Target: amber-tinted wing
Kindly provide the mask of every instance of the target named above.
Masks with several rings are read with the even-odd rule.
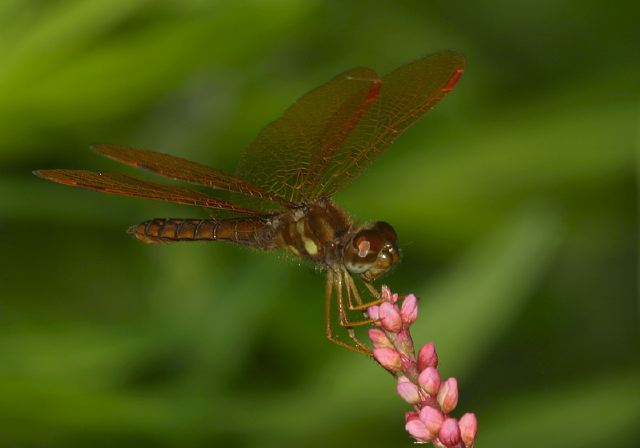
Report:
[[[379,89],[380,81],[376,72],[366,68],[355,68],[337,76],[326,84],[315,89],[303,96],[286,111],[282,117],[266,126],[246,149],[237,171],[238,176],[267,191],[293,202],[311,201],[309,184],[323,165],[331,161],[334,153],[342,146],[351,131],[373,103]]]
[[[364,171],[380,153],[388,147],[390,143],[436,105],[447,93],[451,91],[463,73],[464,67],[464,57],[459,53],[452,51],[446,51],[433,54],[400,67],[382,78],[382,85],[375,101],[350,134],[344,145],[333,156],[325,171],[305,186],[312,198],[322,195],[330,196],[345,186]]]
[[[93,150],[100,154],[125,164],[171,178],[194,184],[227,191],[274,202],[286,206],[291,204],[279,197],[261,189],[244,180],[217,169],[181,158],[162,153],[111,144],[92,145]]]
[[[239,168],[239,174],[265,190],[282,194],[290,200],[312,200],[324,195],[332,195],[364,171],[370,164],[389,144],[436,104],[453,88],[465,68],[463,55],[454,51],[445,51],[430,55],[401,67],[380,79],[369,69],[356,69],[339,76],[327,84],[305,95],[279,119],[265,128],[248,148]]]
[[[191,189],[148,182],[120,174],[103,173],[81,170],[73,170],[56,169],[52,170],[40,170],[33,172],[38,176],[57,183],[117,195],[137,197],[180,204],[199,206],[214,209],[227,210],[242,214],[258,214],[258,212]]]

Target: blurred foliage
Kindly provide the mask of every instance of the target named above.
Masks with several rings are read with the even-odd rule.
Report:
[[[0,10],[0,447],[60,446],[410,446],[402,424],[405,408],[388,376],[372,362],[327,343],[323,334],[323,278],[283,257],[219,244],[144,247],[123,234],[128,225],[156,216],[204,216],[201,210],[75,191],[31,177],[32,169],[58,167],[132,171],[96,157],[86,147],[93,142],[114,142],[164,151],[231,170],[245,145],[298,96],[349,67],[368,64],[383,73],[428,52],[449,48],[461,49],[469,62],[464,78],[444,102],[404,136],[370,170],[336,199],[361,220],[384,219],[394,224],[403,242],[404,261],[387,280],[395,291],[417,293],[422,299],[418,341],[434,340],[439,348],[443,373],[460,378],[460,411],[475,410],[480,420],[479,446],[561,447],[637,446],[640,442],[640,362],[637,290],[637,183],[639,134],[640,36],[634,2],[537,1],[477,3],[426,2],[302,1],[2,0]]]

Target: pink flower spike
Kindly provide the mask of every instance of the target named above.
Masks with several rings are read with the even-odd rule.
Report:
[[[428,430],[423,422],[419,419],[414,419],[406,422],[405,427],[406,431],[418,442],[428,442],[433,438],[433,434]]]
[[[419,352],[418,357],[418,367],[420,371],[421,371],[428,367],[432,367],[437,368],[438,364],[438,357],[433,343],[430,342],[423,345]]]
[[[432,396],[436,396],[440,388],[441,382],[441,378],[437,370],[433,367],[428,367],[419,374],[418,381],[419,385],[423,388],[425,392]]]
[[[459,419],[459,426],[462,440],[467,448],[472,447],[475,441],[476,436],[477,432],[477,417],[472,413],[466,413]]]
[[[393,348],[393,344],[382,330],[376,328],[372,328],[368,330],[368,335],[373,344],[374,348],[380,348],[384,347]]]
[[[373,355],[376,360],[386,369],[392,371],[399,371],[402,367],[402,360],[400,354],[395,350],[391,348],[385,347],[380,348],[375,348],[373,351]]]
[[[438,436],[441,442],[447,446],[452,447],[456,446],[460,443],[461,435],[458,423],[455,419],[451,418],[447,418],[442,424]]]
[[[442,410],[445,414],[449,414],[456,407],[458,400],[458,389],[457,380],[453,377],[446,380],[441,386],[437,396],[437,400]]]
[[[388,287],[383,286],[380,297],[379,305],[370,306],[367,311],[374,324],[367,331],[373,346],[373,357],[381,366],[392,374],[396,381],[396,391],[412,408],[405,413],[405,429],[417,443],[430,443],[436,448],[473,448],[476,439],[478,422],[475,414],[465,413],[459,421],[449,416],[458,404],[459,395],[457,379],[453,377],[443,381],[437,368],[439,361],[434,344],[430,342],[421,346],[416,357],[416,347],[411,332],[411,327],[418,315],[418,299],[413,293],[403,297],[398,303],[398,295],[391,292]]]
[[[408,403],[413,405],[420,402],[420,397],[418,387],[413,383],[405,376],[402,375],[397,378],[397,391],[400,396]]]
[[[434,438],[438,433],[444,420],[443,414],[438,410],[430,406],[425,406],[419,411],[419,416],[420,420],[424,423],[426,427],[432,435]]]
[[[375,305],[373,305],[367,309],[368,317],[377,323],[378,323],[379,319],[380,319],[379,314],[379,306]]]
[[[385,302],[380,305],[379,309],[380,323],[384,329],[393,333],[398,333],[402,328],[402,320],[398,308],[390,303]]]
[[[413,294],[409,294],[404,300],[401,306],[400,314],[402,319],[403,323],[407,326],[411,325],[416,319],[418,314],[417,297]]]

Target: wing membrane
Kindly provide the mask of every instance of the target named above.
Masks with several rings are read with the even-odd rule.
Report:
[[[447,51],[430,55],[401,67],[380,79],[374,70],[366,68],[356,68],[343,73],[324,85],[306,94],[287,110],[282,117],[266,126],[247,148],[237,170],[238,176],[170,155],[116,145],[98,145],[93,148],[96,152],[131,166],[147,170],[164,176],[242,195],[249,208],[191,189],[147,182],[124,175],[75,170],[40,170],[35,174],[58,183],[120,195],[138,197],[250,214],[303,202],[334,194],[363,172],[384,149],[452,90],[464,70],[464,57],[457,52]]]
[[[154,183],[119,174],[102,173],[83,170],[72,170],[56,169],[54,170],[40,170],[33,172],[38,176],[57,183],[116,195],[137,197],[161,201],[197,206],[214,209],[228,210],[239,213],[250,214],[258,214],[259,212],[236,205],[218,198],[213,197],[198,191],[185,188]]]
[[[433,54],[400,67],[382,78],[380,91],[372,105],[359,121],[339,150],[334,152],[331,162],[326,165],[325,171],[305,187],[309,196],[314,198],[323,195],[329,196],[345,186],[364,171],[380,153],[384,151],[393,141],[431,109],[451,91],[463,73],[464,67],[464,56],[454,51],[446,51]]]
[[[282,205],[288,205],[288,202],[277,196],[261,189],[244,180],[217,169],[181,158],[162,153],[110,144],[92,145],[93,150],[102,155],[122,163],[167,177],[191,183],[262,199],[278,203]]]

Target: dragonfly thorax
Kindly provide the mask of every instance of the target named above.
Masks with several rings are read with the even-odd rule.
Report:
[[[290,253],[310,260],[321,265],[330,266],[340,262],[342,257],[342,249],[349,239],[349,233],[353,224],[348,216],[330,200],[326,198],[322,198],[314,202],[300,207],[279,216],[274,223],[279,239],[278,245]]]
[[[281,215],[274,222],[280,241],[278,245],[294,255],[303,257],[326,267],[344,266],[350,273],[359,275],[364,281],[371,282],[389,271],[400,260],[396,233],[392,226],[382,221],[354,230],[352,221],[341,209],[328,198],[322,198],[317,201]]]

